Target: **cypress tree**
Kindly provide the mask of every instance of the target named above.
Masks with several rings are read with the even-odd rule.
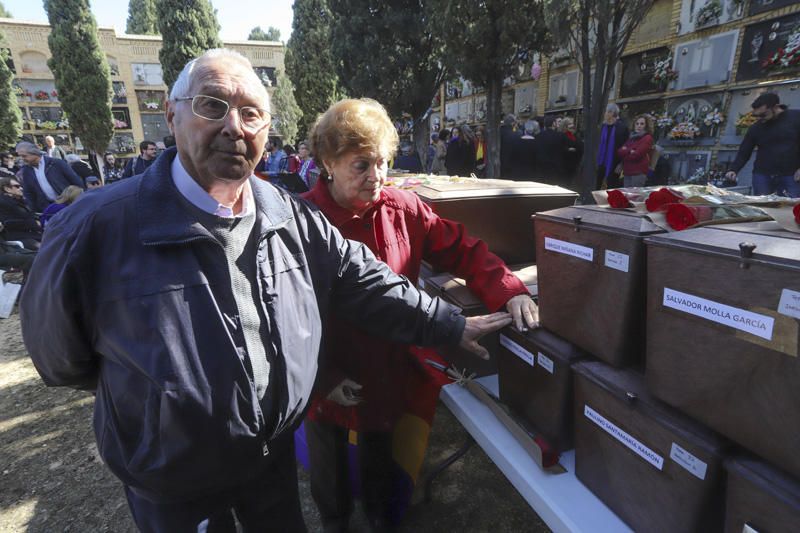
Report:
[[[331,27],[333,23],[332,16],[326,0],[295,0],[294,5],[293,31],[288,43],[285,61],[288,75],[295,87],[295,96],[303,114],[299,127],[300,135],[304,137],[318,115],[326,110],[331,104],[344,96],[338,77],[336,66],[331,50]]]
[[[13,74],[6,63],[8,53],[4,47],[0,51],[0,147],[5,148],[12,147],[21,136],[22,116],[12,84]],[[0,32],[0,41],[4,41],[4,37]]]
[[[126,34],[153,35],[158,34],[155,0],[129,0],[127,24],[126,25]]]
[[[48,15],[51,31],[48,42],[52,57],[47,63],[55,78],[55,84],[63,110],[69,117],[71,128],[87,149],[100,153],[106,150],[113,135],[113,124],[110,104],[112,91],[108,64],[104,53],[100,48],[95,20],[90,10],[88,0],[45,0],[44,4]]]
[[[160,0],[157,5],[157,17],[158,25],[163,41],[159,56],[163,72],[163,80],[170,89],[187,62],[198,57],[208,50],[222,47],[221,41],[218,36],[220,28],[215,12],[208,0]]]
[[[284,71],[279,69],[276,73],[277,82],[275,90],[272,96],[272,106],[275,117],[275,127],[278,133],[282,135],[284,143],[294,144],[297,136],[298,128],[298,123],[303,116],[303,112],[297,104],[294,94],[294,87],[290,79],[285,75]]]

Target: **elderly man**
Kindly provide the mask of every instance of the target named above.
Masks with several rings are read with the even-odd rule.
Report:
[[[476,338],[512,321],[505,312],[466,320],[444,302],[421,295],[405,278],[395,275],[362,244],[346,240],[317,210],[252,175],[268,136],[270,116],[268,94],[246,58],[230,50],[212,50],[186,65],[171,90],[166,118],[178,146],[168,150],[142,175],[123,181],[101,194],[88,194],[50,223],[21,300],[23,337],[36,367],[47,384],[96,391],[95,428],[99,451],[108,467],[122,480],[135,522],[144,531],[202,531],[232,527],[232,511],[245,531],[303,531],[293,450],[293,430],[303,416],[315,380],[320,343],[329,313],[355,321],[370,331],[401,342],[431,345],[454,342],[485,356]]]
[[[66,160],[66,155],[63,149],[55,144],[55,139],[51,136],[47,135],[44,139],[45,143],[45,155],[51,158],[55,159],[59,159]]]
[[[629,128],[619,116],[620,112],[619,107],[613,103],[609,103],[606,109],[603,123],[601,127],[597,159],[596,190],[602,189],[604,185],[609,189],[621,187],[620,171],[616,169],[621,161],[617,154],[618,149],[629,139]]]
[[[27,142],[19,142],[16,147],[16,151],[26,164],[22,170],[22,185],[26,202],[31,209],[40,213],[58,197],[67,186],[74,185],[85,188],[83,180],[72,169],[67,162],[61,159],[54,159],[43,154],[34,144]]]

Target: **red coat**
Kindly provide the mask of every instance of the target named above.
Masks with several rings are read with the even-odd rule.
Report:
[[[621,159],[623,167],[623,172],[625,176],[644,175],[648,175],[650,158],[653,147],[653,137],[646,133],[642,136],[637,138],[629,138],[622,147],[619,148],[617,154]]]
[[[462,224],[440,218],[413,193],[393,188],[384,188],[376,204],[360,217],[334,203],[325,180],[320,180],[312,190],[301,196],[316,204],[345,237],[365,243],[375,255],[396,271],[416,283],[423,258],[439,269],[452,272],[466,280],[468,285],[492,312],[498,310],[513,296],[528,293],[524,285],[487,246],[484,242],[469,236]],[[406,387],[412,377],[411,373],[421,371],[409,353],[409,346],[390,342],[367,335],[356,326],[330,318],[318,382],[319,397],[312,400],[309,417],[314,420],[332,423],[358,431],[390,431],[403,411]],[[346,376],[362,385],[361,395],[364,401],[357,407],[347,408],[324,399],[330,389],[339,383]]]

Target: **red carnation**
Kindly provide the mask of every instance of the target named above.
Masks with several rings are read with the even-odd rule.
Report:
[[[678,231],[684,230],[702,222],[713,219],[713,209],[707,206],[692,206],[684,204],[673,203],[666,205],[666,221],[671,228]]]
[[[795,222],[799,225],[800,225],[800,203],[799,203],[794,206],[793,210],[793,214],[795,218]]]
[[[648,197],[645,202],[648,212],[653,212],[662,209],[664,205],[680,202],[683,198],[683,197],[667,188],[663,188],[653,192]]]
[[[622,191],[615,189],[607,191],[607,198],[609,206],[613,208],[626,208],[633,207],[633,205],[628,199]]]

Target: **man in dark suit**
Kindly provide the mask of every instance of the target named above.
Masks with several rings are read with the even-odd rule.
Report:
[[[73,184],[85,190],[84,182],[70,167],[66,161],[45,156],[37,146],[28,142],[19,142],[15,150],[26,164],[22,170],[22,180],[23,190],[26,202],[31,209],[36,212],[42,212],[68,186]]]
[[[544,128],[533,143],[537,174],[537,181],[564,186],[569,186],[564,179],[564,159],[568,149],[567,138],[564,134],[556,130],[556,116],[546,116],[544,120]]]

